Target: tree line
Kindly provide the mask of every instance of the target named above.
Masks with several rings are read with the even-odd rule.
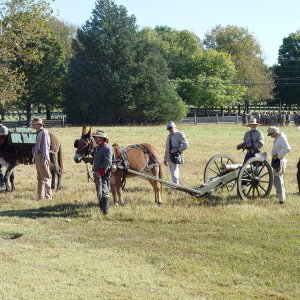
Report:
[[[129,15],[125,7],[110,0],[97,0],[89,18],[81,28],[62,21],[55,17],[50,8],[50,3],[45,0],[11,0],[0,4],[0,101],[1,109],[8,110],[13,106],[26,111],[29,121],[32,109],[46,110],[48,119],[53,109],[59,108],[65,111],[69,122],[77,123],[104,124],[158,124],[170,119],[178,120],[185,116],[189,107],[199,108],[225,107],[245,103],[259,103],[263,101],[281,101],[288,104],[297,102],[300,95],[298,91],[300,87],[300,51],[299,47],[300,37],[299,30],[283,39],[283,43],[279,50],[278,64],[270,68],[264,65],[262,48],[247,28],[229,25],[224,27],[219,24],[210,30],[202,41],[193,33],[187,30],[175,30],[167,26],[159,26],[139,29],[135,16]]]

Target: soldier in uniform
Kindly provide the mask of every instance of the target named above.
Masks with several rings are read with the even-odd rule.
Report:
[[[183,162],[174,162],[171,157],[172,155],[177,154],[181,155],[189,146],[188,141],[186,137],[182,132],[178,131],[174,122],[172,121],[171,121],[167,123],[167,128],[166,128],[169,132],[168,136],[167,137],[165,150],[164,161],[164,165],[169,167],[170,172],[172,177],[172,182],[176,184],[179,184],[179,164]]]
[[[288,142],[287,138],[284,133],[280,132],[279,128],[274,126],[270,126],[267,131],[269,137],[270,136],[274,139],[272,151],[272,167],[274,171],[274,185],[276,189],[279,199],[280,204],[284,204],[286,196],[283,176],[285,172],[286,168],[286,162],[285,155],[290,152],[291,148]]]
[[[244,159],[244,163],[249,159],[256,156],[255,155],[255,154],[261,152],[261,150],[264,144],[264,137],[263,133],[259,130],[257,128],[258,125],[260,125],[255,118],[250,118],[247,125],[246,126],[250,127],[250,130],[245,133],[243,140],[244,141],[236,146],[237,150],[238,150],[242,149],[247,151],[247,152]]]
[[[99,205],[101,210],[104,215],[108,214],[109,206],[109,193],[111,170],[113,156],[114,152],[112,147],[108,143],[108,139],[105,131],[97,130],[98,131],[92,135],[95,140],[97,146],[94,150],[93,170],[96,189],[98,201],[99,201]]]

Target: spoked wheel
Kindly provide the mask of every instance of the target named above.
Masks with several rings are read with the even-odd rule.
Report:
[[[222,166],[226,165],[235,164],[235,160],[232,156],[225,154],[217,154],[212,157],[208,162],[205,168],[204,173],[204,182],[207,183],[211,181],[213,179],[217,177],[221,177],[224,173]],[[235,186],[236,182],[234,179],[233,181],[229,182],[224,185],[220,186],[229,192],[232,191]]]
[[[273,185],[273,176],[272,169],[269,163],[265,160],[259,157],[253,157],[247,161],[242,167],[239,172],[237,180],[238,188],[238,192],[242,199],[245,200],[250,199],[267,197],[270,193]]]

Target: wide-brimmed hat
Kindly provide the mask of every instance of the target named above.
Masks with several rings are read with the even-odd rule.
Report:
[[[255,125],[260,125],[260,123],[257,123],[257,119],[255,118],[250,118],[246,126]]]
[[[278,133],[276,134],[280,133],[280,129],[278,127],[274,126],[270,126],[267,130],[268,137],[269,136],[273,133]]]
[[[38,124],[43,125],[43,119],[39,117],[36,117],[32,119],[31,124],[31,125]]]
[[[108,139],[106,132],[101,130],[97,130],[94,134],[91,135],[94,137],[99,137],[103,138]]]
[[[176,125],[173,121],[169,121],[166,126],[166,128],[167,130],[173,128],[177,127],[176,126]]]
[[[8,128],[5,126],[1,124],[0,127],[0,136],[3,136],[8,135]]]

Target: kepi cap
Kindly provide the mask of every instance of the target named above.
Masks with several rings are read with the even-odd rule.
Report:
[[[269,137],[272,133],[279,133],[280,131],[281,130],[277,127],[275,126],[271,126],[267,129],[267,133]]]
[[[169,121],[166,126],[166,128],[167,130],[173,128],[177,127],[176,126],[176,125],[173,121]]]

